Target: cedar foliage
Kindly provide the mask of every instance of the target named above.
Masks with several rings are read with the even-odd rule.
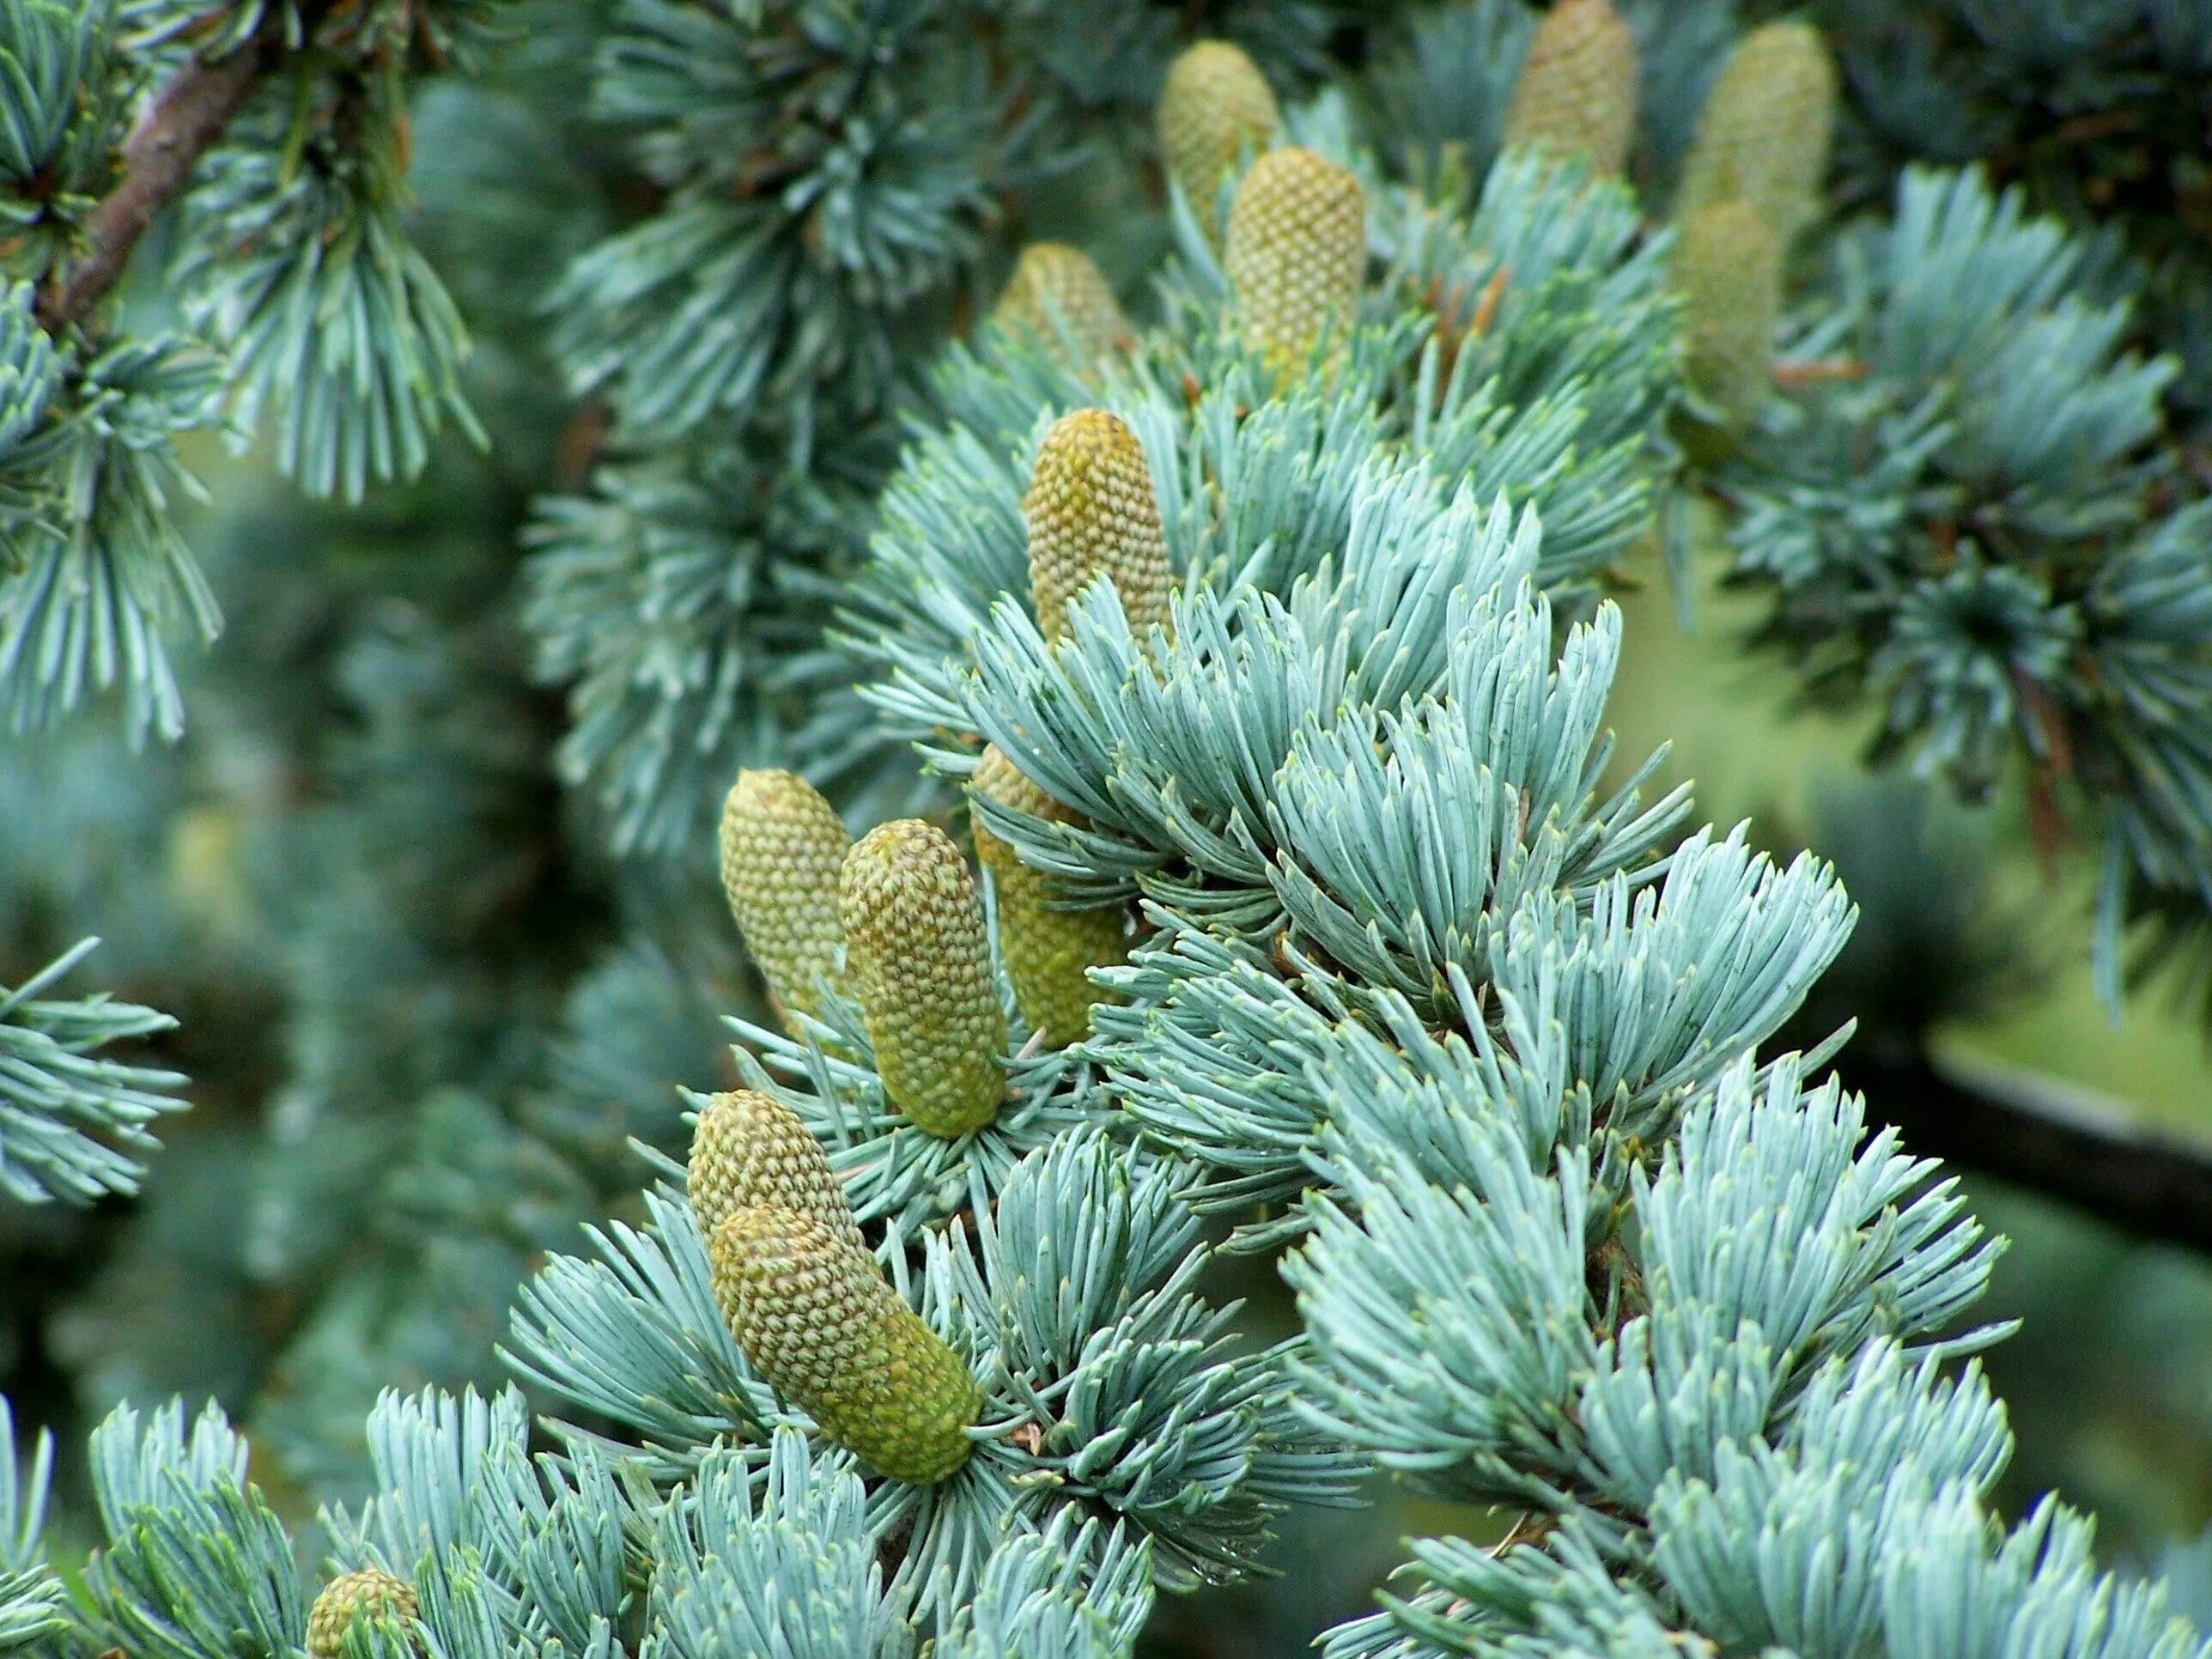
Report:
[[[1330,1656],[1786,1651],[2203,1653],[2162,1589],[2099,1567],[2085,1518],[2053,1500],[2010,1521],[1992,1497],[2013,1440],[1978,1356],[2007,1332],[1975,1318],[2001,1242],[1831,1067],[1849,1034],[1793,1025],[1858,917],[1833,868],[1706,828],[1606,730],[1625,620],[1610,592],[1648,551],[1727,560],[1811,694],[1881,711],[1873,760],[2019,805],[2020,834],[2097,869],[2094,959],[2116,1007],[2126,965],[2200,949],[2212,890],[2212,514],[2194,468],[2201,266],[2158,222],[2202,194],[2185,160],[2211,31],[2188,3],[1887,5],[1779,25],[1724,4],[1225,5],[1177,9],[844,0],[0,1],[0,708],[12,733],[0,900],[35,950],[0,997],[0,1185],[33,1201],[129,1194],[184,1078],[112,1043],[173,1040],[148,1008],[52,994],[78,915],[129,915],[117,971],[219,1036],[183,1139],[236,1181],[151,1327],[169,1234],[132,1221],[82,1316],[89,1352],[238,1407],[255,1448],[220,1407],[118,1406],[88,1442],[97,1545],[76,1585],[43,1534],[49,1444],[0,1460],[0,1651],[235,1659],[286,1654],[1129,1654],[1158,1595],[1249,1581],[1389,1482],[1518,1517],[1494,1549],[1470,1526],[1421,1539],[1373,1611],[1317,1633]],[[153,238],[123,231],[158,133],[192,115],[198,136]],[[2119,117],[2079,147],[2045,146],[2005,107],[2012,90]],[[1219,1289],[1241,1257],[1286,1286],[1293,1329],[1270,1333]],[[205,440],[254,441],[317,508],[253,489]],[[330,1563],[303,1578],[289,1526],[311,1493]],[[1938,70],[1971,91],[1938,118]]]

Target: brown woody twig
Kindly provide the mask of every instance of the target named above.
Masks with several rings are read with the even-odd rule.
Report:
[[[1896,1127],[1908,1152],[1933,1157],[2025,1187],[2144,1239],[2212,1254],[2212,1147],[2136,1125],[2107,1102],[2048,1079],[1980,1064],[1847,1051],[1837,1067],[1851,1087],[1865,1090],[1870,1116]]]
[[[272,40],[253,42],[212,63],[195,58],[179,70],[155,97],[125,143],[122,181],[94,209],[85,223],[89,251],[40,295],[36,319],[50,334],[82,321],[120,279],[137,244],[164,209],[183,191],[200,158],[216,143],[283,48]]]

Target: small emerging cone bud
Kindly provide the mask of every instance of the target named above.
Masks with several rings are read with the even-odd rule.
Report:
[[[1072,351],[1076,366],[1095,362],[1127,344],[1133,332],[1108,283],[1093,262],[1080,251],[1064,243],[1033,243],[1024,250],[994,312],[994,319],[1006,325],[1029,330],[1058,351]]]
[[[1773,335],[1782,304],[1782,249],[1769,222],[1746,202],[1720,202],[1703,209],[1681,228],[1673,255],[1673,283],[1682,300],[1686,373],[1692,388],[1710,405],[1724,434],[1741,434],[1768,394]]]
[[[1326,330],[1340,345],[1352,322],[1361,289],[1366,257],[1364,200],[1355,176],[1308,149],[1287,148],[1272,151],[1256,164],[1240,185],[1231,205],[1223,262],[1239,313],[1245,343],[1280,375],[1302,365]]]
[[[1170,66],[1157,111],[1158,136],[1169,174],[1182,190],[1210,239],[1215,234],[1216,196],[1224,176],[1247,150],[1256,156],[1266,149],[1281,125],[1279,108],[1270,88],[1254,63],[1239,47],[1222,40],[1201,40],[1187,48]]]
[[[1126,911],[1121,905],[1078,910],[1054,908],[1048,878],[1023,863],[1012,848],[990,833],[978,816],[972,820],[977,854],[994,878],[1001,950],[1018,1008],[1049,1048],[1059,1048],[1087,1035],[1091,1006],[1113,997],[1088,981],[1085,969],[1120,964],[1126,959]],[[986,749],[971,779],[970,789],[1007,807],[1048,819],[1066,820],[1073,815],[1022,774],[994,744]]]
[[[1542,146],[1560,154],[1583,154],[1600,174],[1618,174],[1626,163],[1636,126],[1638,57],[1632,33],[1607,0],[1563,0],[1539,23],[1507,112],[1503,137],[1508,146]]]
[[[1802,22],[1777,22],[1750,31],[1735,49],[1702,111],[1677,198],[1676,216],[1684,222],[1713,203],[1733,198],[1747,201],[1774,226],[1785,248],[1817,210],[1826,175],[1837,97],[1837,72],[1820,32]]]
[[[1129,427],[1111,412],[1095,409],[1075,411],[1055,421],[1044,436],[1024,502],[1035,615],[1047,639],[1060,639],[1069,629],[1068,605],[1103,573],[1110,578],[1130,628],[1141,637],[1153,624],[1165,625],[1174,585],[1147,460],[1141,444]]]
[[[909,818],[879,825],[853,848],[843,864],[839,896],[850,979],[861,1001],[879,1075],[891,1105],[924,1132],[950,1139],[984,1127],[996,1116],[1006,1089],[1001,1059],[1007,1037],[980,898],[966,863],[949,838],[929,823]]]
[[[769,1205],[806,1216],[830,1234],[865,1252],[866,1247],[844,1193],[819,1142],[791,1109],[763,1091],[742,1090],[713,1096],[696,1125],[687,1173],[687,1196],[702,1237],[710,1237],[724,1218],[736,1209]]]
[[[837,913],[837,881],[851,840],[832,807],[810,784],[787,771],[743,770],[726,799],[719,835],[721,880],[748,951],[786,1013],[815,1012],[820,1004],[819,986],[836,980],[842,935]]]
[[[956,1472],[969,1458],[972,1443],[965,1432],[981,1414],[981,1394],[963,1362],[896,1294],[872,1259],[805,1216],[769,1206],[735,1210],[720,1223],[708,1244],[714,1289],[733,1337],[750,1364],[782,1395],[811,1416],[823,1434],[888,1476],[919,1485],[936,1484]]]
[[[417,1597],[406,1582],[374,1567],[347,1573],[331,1581],[316,1596],[307,1618],[306,1647],[312,1659],[337,1659],[343,1650],[344,1638],[357,1616],[376,1619],[412,1620],[418,1616]]]

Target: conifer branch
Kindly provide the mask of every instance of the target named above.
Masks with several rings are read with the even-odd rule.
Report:
[[[140,240],[165,209],[185,190],[200,159],[219,141],[259,81],[283,54],[280,34],[265,31],[263,35],[213,62],[194,58],[175,74],[149,104],[124,145],[122,180],[93,212],[85,225],[90,251],[40,297],[37,319],[50,335],[82,321],[121,278]]]
[[[512,0],[251,0],[195,33],[210,63],[285,77],[203,106],[198,162],[172,154],[183,324],[228,380],[189,404],[137,391],[92,301],[58,345],[32,325],[41,285],[66,289],[127,132],[178,94],[132,66],[147,20],[202,29],[210,0],[0,0],[40,121],[0,122],[0,221],[50,232],[0,313],[0,447],[23,442],[24,522],[228,407],[284,410],[280,465],[333,494],[416,475],[459,398],[465,307],[487,336],[501,429],[552,442],[547,349],[611,410],[607,466],[538,509],[531,623],[543,668],[576,684],[564,766],[627,851],[690,848],[722,802],[721,873],[773,1007],[729,1019],[737,1042],[684,1161],[667,1088],[707,1070],[707,1011],[738,988],[687,884],[556,860],[542,744],[505,625],[507,534],[544,453],[489,490],[444,466],[332,549],[230,567],[289,683],[326,690],[267,748],[310,786],[296,830],[258,787],[219,852],[271,846],[268,927],[292,1060],[252,1210],[256,1283],[315,1288],[316,1306],[268,1369],[268,1457],[351,1505],[324,1512],[324,1573],[303,1577],[294,1537],[216,1407],[118,1408],[84,1460],[102,1540],[64,1580],[36,1516],[46,1454],[25,1482],[0,1409],[0,1659],[1133,1659],[1153,1594],[1261,1571],[1271,1531],[1384,1475],[1525,1517],[1495,1550],[1455,1535],[1410,1545],[1413,1562],[1328,1657],[2006,1654],[2055,1631],[2083,1659],[2212,1659],[2159,1590],[2094,1568],[2087,1522],[2053,1501],[2012,1526],[1993,1485],[2014,1450],[1988,1375],[1969,1360],[2010,1328],[1972,1322],[2000,1250],[1929,1146],[2142,1224],[2212,1230],[2136,1158],[2149,1142],[2078,1125],[2033,1090],[1938,1065],[1917,1037],[2009,976],[1983,962],[1982,907],[1909,815],[1887,814],[1865,884],[1838,851],[1778,863],[1747,827],[1696,829],[1686,790],[1616,764],[1606,710],[1630,625],[1604,596],[1620,563],[1707,484],[1790,620],[1833,632],[1902,569],[1917,595],[1895,635],[1860,640],[1866,684],[1907,685],[1937,759],[2139,767],[2108,862],[2136,858],[2163,894],[2212,854],[2210,503],[2152,498],[2124,465],[2161,383],[2113,350],[2125,318],[2072,305],[2050,241],[1967,175],[1917,182],[1839,247],[1870,276],[1809,313],[1783,303],[1790,238],[1833,202],[1825,185],[1828,75],[1810,31],[1765,38],[1814,54],[1692,118],[1735,25],[1727,8],[1577,0],[1427,7],[1376,140],[1358,88],[1308,103],[1261,60],[1316,62],[1338,1],[1224,0],[1193,64],[1241,98],[1164,116],[1169,227],[1149,221],[1150,156],[1116,155],[1105,114],[1155,83],[1121,40],[1172,31],[1144,0],[1096,0],[1083,50],[1000,0],[620,0],[530,9],[516,60],[553,122],[585,108],[633,136],[654,206],[601,216],[592,176],[616,163],[518,108],[514,86],[419,104],[420,213],[403,141],[418,30],[433,68],[466,70]],[[128,477],[62,526],[38,525],[21,621],[42,713],[112,681],[94,647],[155,608],[134,599],[170,473]],[[114,1006],[0,994],[0,1141],[128,1157],[167,1074],[117,1074]],[[1638,104],[1706,148],[1723,214],[1780,205],[1750,240],[1656,232]],[[1831,1076],[1844,1036],[1782,1053],[1859,918],[1876,1006],[1891,1012]],[[1114,235],[1036,249],[975,337],[920,374],[1036,188],[1041,234]],[[1273,1339],[1210,1298],[1216,1248],[1266,1253],[1291,1287],[1299,1329]],[[631,1130],[658,1179],[563,1250]],[[495,1310],[528,1273],[504,1362],[540,1397],[446,1390],[481,1372]],[[198,914],[215,859],[164,814],[160,874]],[[1778,396],[1772,349],[1863,368]],[[1132,258],[1170,230],[1178,248],[1133,318]],[[434,534],[448,567],[426,586],[384,544]],[[123,1289],[170,1302],[172,1233]],[[71,64],[112,58],[105,103],[77,110]],[[2013,544],[2039,536],[2071,558],[2062,594]],[[650,931],[571,977],[605,918]],[[570,274],[547,310],[517,274],[557,257]],[[1721,254],[1765,246],[1756,308]],[[349,1403],[395,1370],[456,1381]],[[1711,417],[1735,454],[1686,471]],[[200,1293],[154,1310],[169,1329],[206,1320]]]

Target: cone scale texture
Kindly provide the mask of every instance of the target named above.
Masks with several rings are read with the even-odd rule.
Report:
[[[1093,409],[1076,411],[1056,421],[1046,432],[1024,501],[1034,611],[1041,629],[1049,640],[1062,637],[1069,628],[1067,605],[1103,573],[1110,577],[1130,627],[1139,635],[1169,620],[1169,599],[1174,586],[1149,468],[1141,444],[1129,427],[1111,412]]]
[[[1216,234],[1216,197],[1223,177],[1247,150],[1255,155],[1265,150],[1280,126],[1280,113],[1271,89],[1251,59],[1232,43],[1202,40],[1186,49],[1170,68],[1157,111],[1158,134],[1164,164],[1210,238]]]
[[[410,1620],[418,1615],[417,1598],[407,1583],[378,1569],[368,1568],[339,1576],[324,1587],[313,1602],[307,1620],[306,1647],[312,1659],[337,1659],[343,1650],[343,1640],[357,1615]]]
[[[1224,240],[1224,263],[1246,342],[1279,376],[1303,365],[1326,331],[1340,343],[1356,312],[1365,265],[1365,211],[1362,189],[1352,173],[1304,149],[1288,148],[1271,151],[1246,175],[1233,201]]]
[[[872,1259],[809,1217],[769,1206],[736,1209],[720,1224],[708,1247],[714,1291],[737,1343],[750,1364],[784,1396],[811,1415],[823,1433],[886,1475],[921,1486],[941,1482],[966,1462],[972,1445],[965,1432],[981,1415],[981,1395],[963,1360],[900,1298]]]
[[[1781,307],[1781,246],[1772,226],[1746,202],[1714,203],[1684,224],[1674,252],[1673,281],[1682,299],[1686,373],[1692,386],[1715,410],[1725,431],[1738,431],[1751,420],[1768,392],[1773,333]]]
[[[710,1237],[724,1218],[739,1208],[771,1206],[805,1215],[854,1249],[866,1249],[846,1196],[818,1141],[795,1114],[774,1097],[758,1091],[743,1090],[714,1095],[700,1115],[695,1129],[687,1175],[688,1199],[702,1237]]]
[[[1133,332],[1111,289],[1094,263],[1079,249],[1060,243],[1036,243],[1024,249],[993,313],[1000,324],[1032,331],[1058,353],[1072,352],[1077,365],[1093,363],[1127,344]]]
[[[1607,0],[1565,0],[1546,15],[1534,33],[1508,110],[1503,137],[1510,146],[1542,146],[1559,154],[1583,154],[1600,174],[1618,174],[1625,165],[1636,128],[1638,59],[1632,32]]]
[[[878,1073],[891,1105],[926,1133],[952,1139],[985,1127],[996,1116],[1006,1089],[1001,1059],[1007,1037],[980,899],[968,866],[947,836],[923,821],[908,819],[881,825],[853,848],[842,867],[839,896],[849,977],[862,1005]]]
[[[850,839],[830,804],[804,780],[785,771],[742,771],[726,799],[719,832],[720,873],[728,902],[749,951],[786,1014],[817,1011],[821,985],[836,982],[842,936],[837,911],[837,881]]]
[[[1061,1048],[1088,1035],[1090,1009],[1098,1001],[1115,1000],[1088,980],[1085,969],[1119,964],[1126,959],[1126,911],[1119,905],[1079,910],[1054,908],[1048,878],[1023,863],[1012,848],[991,834],[978,817],[972,824],[978,855],[992,876],[997,902],[1000,948],[1018,1008],[1049,1048]],[[971,779],[970,789],[1010,808],[1041,817],[1066,821],[1071,814],[1019,772],[995,745],[986,749]]]
[[[1762,214],[1786,245],[1817,212],[1826,176],[1837,96],[1837,75],[1819,31],[1803,23],[1779,22],[1753,30],[1737,45],[1702,112],[1677,198],[1676,215],[1684,221],[1716,202],[1741,198]]]

